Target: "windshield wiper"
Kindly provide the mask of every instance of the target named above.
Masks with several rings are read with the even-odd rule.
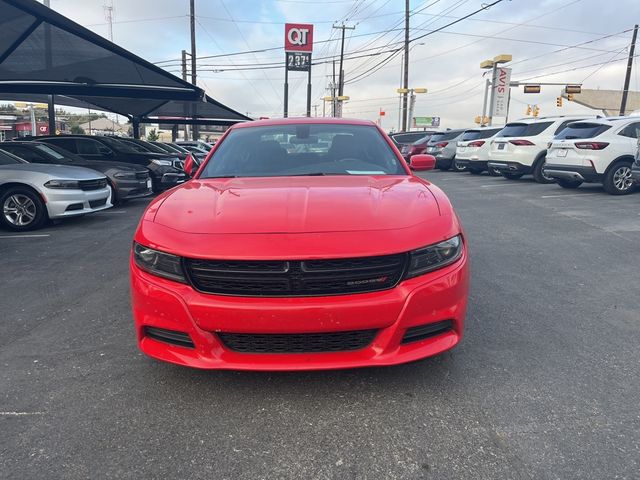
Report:
[[[310,173],[290,174],[286,174],[281,176],[293,176],[291,177],[298,176],[320,176],[337,175],[337,173],[314,172],[313,172],[308,172]]]

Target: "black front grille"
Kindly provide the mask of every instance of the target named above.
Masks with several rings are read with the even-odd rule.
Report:
[[[393,287],[401,280],[407,260],[407,254],[397,254],[384,256],[344,259],[297,261],[233,261],[185,259],[185,268],[195,289],[207,293],[248,296],[309,296],[360,293],[388,289]]]
[[[401,343],[405,344],[419,341],[439,335],[449,331],[452,329],[452,321],[446,320],[418,326],[407,329]]]
[[[322,333],[296,334],[256,334],[234,333],[217,333],[218,336],[226,347],[231,350],[244,353],[311,353],[353,351],[362,349],[368,346],[375,337],[377,329],[365,330]]]
[[[102,189],[107,186],[107,182],[106,177],[105,179],[83,180],[79,181],[79,185],[80,189],[85,191]]]
[[[102,198],[104,199],[91,200],[90,199],[89,204],[91,208],[96,208],[102,206],[104,206],[106,203],[106,198]]]
[[[145,180],[149,178],[149,175],[148,171],[143,171],[145,172],[140,171],[135,173],[135,176],[137,180]]]
[[[163,342],[188,348],[195,348],[193,342],[188,334],[183,332],[158,328],[154,327],[145,326],[143,332],[144,336]]]

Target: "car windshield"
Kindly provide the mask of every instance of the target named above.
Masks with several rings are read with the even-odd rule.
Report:
[[[551,126],[553,122],[537,122],[535,123],[512,123],[508,124],[498,133],[497,137],[519,137],[534,136],[540,134],[550,126]]]
[[[593,138],[599,135],[605,131],[611,128],[611,126],[597,123],[579,122],[570,124],[554,137],[557,139],[580,139]]]
[[[50,158],[58,162],[63,163],[87,163],[86,160],[70,152],[68,152],[55,145],[43,144],[36,144],[35,148]]]
[[[9,165],[20,164],[29,163],[25,161],[24,161],[17,157],[9,153],[2,150],[0,150],[0,165]]]
[[[219,146],[207,164],[200,178],[231,177],[265,177],[288,176],[339,175],[406,175],[405,170],[389,145],[374,126],[338,124],[284,124],[280,125],[243,128],[232,130]]]
[[[451,140],[459,136],[461,132],[459,131],[450,131],[446,132],[440,132],[434,133],[431,137],[429,141],[431,143],[433,143],[441,141]]]

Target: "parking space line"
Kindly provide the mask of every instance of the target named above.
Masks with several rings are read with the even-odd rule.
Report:
[[[484,188],[499,187],[503,187],[508,186],[521,188],[522,186],[527,184],[521,184],[501,183],[495,183],[497,184],[492,184],[480,185],[480,187]]]
[[[50,234],[18,234],[14,235],[0,235],[0,238],[35,238],[50,237]]]
[[[602,193],[598,192],[592,192],[594,193],[568,194],[547,195],[540,196],[542,197],[539,198],[551,198],[570,197],[578,197],[587,196],[598,195],[602,195]]]

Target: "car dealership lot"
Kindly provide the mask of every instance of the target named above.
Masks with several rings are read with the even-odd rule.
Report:
[[[640,298],[637,294],[640,194],[614,198],[604,193],[600,185],[585,185],[574,191],[534,182],[448,172],[428,172],[424,175],[446,191],[464,222],[471,251],[472,285],[465,339],[454,351],[432,359],[395,368],[306,373],[249,373],[196,371],[151,361],[137,351],[129,305],[128,252],[135,225],[147,201],[142,200],[23,235],[0,231],[0,252],[3,276],[12,280],[0,298],[0,478],[582,478],[634,478],[640,470],[640,417],[637,410],[640,327]]]

